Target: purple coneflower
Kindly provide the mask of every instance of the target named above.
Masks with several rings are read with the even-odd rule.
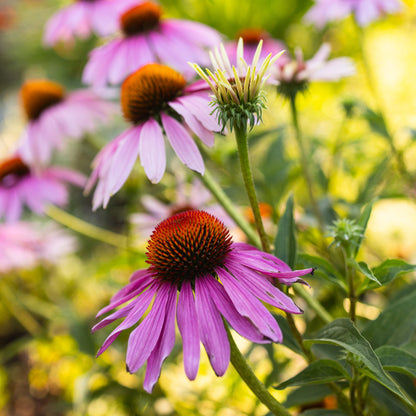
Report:
[[[174,19],[162,19],[162,10],[160,6],[150,1],[145,1],[126,11],[120,18],[122,37],[117,38],[91,52],[89,61],[84,69],[83,81],[95,88],[104,86],[107,82],[111,84],[119,84],[130,74],[146,64],[154,62],[166,64],[186,75],[192,73],[187,63],[189,61],[205,63],[207,58],[204,48],[216,45],[220,40],[220,35],[213,29],[198,22]]]
[[[229,42],[224,45],[227,55],[229,58],[232,65],[237,66],[237,60],[241,58],[237,58],[238,39],[242,39],[244,44],[244,48],[242,57],[245,62],[252,62],[260,41],[262,41],[262,48],[259,57],[260,64],[270,53],[274,56],[287,49],[282,41],[272,38],[268,32],[258,28],[246,28],[239,31],[236,37],[237,40]],[[279,62],[283,62],[287,60],[286,55],[284,54],[279,58]]]
[[[189,131],[193,131],[206,145],[212,146],[214,142],[214,131],[221,130],[214,116],[210,116],[211,111],[207,85],[200,81],[187,86],[186,82],[182,75],[169,67],[157,64],[148,64],[129,76],[122,85],[121,94],[121,104],[125,119],[134,125],[104,147],[93,162],[94,170],[87,186],[88,192],[98,179],[98,185],[94,194],[93,209],[101,205],[106,206],[111,196],[119,190],[129,175],[138,156],[148,178],[154,183],[160,182],[165,170],[166,162],[164,133],[181,161],[193,170],[203,174],[204,170],[203,159]]]
[[[64,231],[53,226],[40,227],[30,223],[22,222],[12,223],[0,224],[0,273],[5,273],[13,270],[26,269],[34,267],[41,262],[56,263],[61,257],[74,251],[76,247],[75,239]]]
[[[66,182],[82,187],[85,183],[84,176],[74,171],[67,169],[55,167],[51,167],[45,168],[39,171],[33,169],[23,161],[19,155],[14,155],[0,162],[0,218],[4,217],[7,222],[16,221],[21,217],[24,205],[37,214],[43,213],[46,205],[50,203],[61,206],[66,204],[68,197]]]
[[[282,62],[279,59],[273,69],[272,78],[278,85],[278,92],[288,97],[293,94],[304,91],[308,86],[311,81],[336,81],[344,77],[354,75],[355,73],[355,67],[352,59],[345,57],[340,57],[328,60],[331,49],[329,44],[323,44],[312,58],[306,61],[304,60],[302,51],[298,48],[295,52],[295,59],[290,61]]]
[[[98,122],[106,122],[114,110],[113,104],[106,102],[91,91],[82,90],[66,93],[63,87],[57,83],[46,80],[32,80],[26,82],[21,89],[21,96],[23,107],[28,123],[20,142],[20,154],[27,163],[44,164],[50,160],[53,148],[62,148],[66,138],[79,139],[86,133],[94,130]]]
[[[398,0],[316,0],[316,4],[311,8],[305,16],[305,20],[312,23],[321,28],[328,22],[343,19],[352,13],[360,26],[366,26],[372,22],[387,14],[396,13],[402,9],[402,3]]]
[[[104,36],[112,34],[118,30],[118,19],[119,15],[132,5],[137,3],[139,0],[76,0],[72,4],[67,6],[59,11],[50,18],[46,25],[43,41],[45,45],[52,46],[59,42],[64,42],[68,44],[73,43],[76,37],[83,39],[89,37],[93,31],[100,36]]]
[[[130,278],[130,283],[113,297],[110,304],[99,312],[99,316],[130,300],[127,305],[106,317],[94,327],[94,332],[120,318],[126,319],[112,331],[97,354],[105,351],[121,333],[139,322],[151,304],[151,310],[131,333],[128,341],[126,362],[128,371],[134,373],[147,361],[144,389],[150,393],[159,377],[163,361],[170,354],[175,342],[175,316],[183,341],[183,355],[185,372],[190,381],[196,378],[200,357],[200,340],[204,346],[216,375],[223,376],[230,362],[230,347],[223,318],[241,335],[256,343],[282,342],[282,333],[277,323],[262,301],[287,312],[298,314],[300,310],[289,297],[273,285],[273,279],[288,285],[300,280],[299,276],[311,273],[312,269],[293,271],[281,260],[244,243],[233,243],[225,226],[215,217],[203,211],[185,211],[165,220],[156,227],[148,243],[147,256],[148,269],[136,271]]]

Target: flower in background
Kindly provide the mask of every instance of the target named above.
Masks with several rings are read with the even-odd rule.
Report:
[[[82,39],[89,37],[93,31],[100,36],[104,36],[112,34],[116,32],[118,28],[118,19],[119,15],[132,5],[137,3],[139,0],[76,0],[73,3],[65,7],[52,16],[46,24],[44,36],[43,40],[45,45],[52,46],[59,42],[63,42],[70,44],[74,42],[74,38],[78,37]]]
[[[149,241],[146,255],[149,268],[137,271],[130,277],[130,282],[113,297],[110,304],[99,312],[99,316],[127,302],[128,304],[105,318],[94,327],[95,331],[121,318],[125,318],[123,322],[113,330],[99,350],[98,355],[105,351],[121,333],[139,322],[151,304],[151,310],[131,333],[128,341],[126,362],[128,371],[134,373],[147,362],[144,389],[150,393],[159,377],[163,361],[170,354],[175,342],[175,315],[182,338],[185,373],[190,380],[196,379],[200,357],[200,341],[205,346],[211,365],[218,377],[224,375],[230,360],[230,347],[223,318],[241,335],[256,343],[282,342],[282,333],[275,319],[262,302],[266,303],[290,313],[302,313],[290,297],[274,286],[271,280],[276,279],[281,283],[289,285],[300,280],[299,276],[311,273],[312,269],[292,271],[284,262],[245,243],[233,243],[226,227],[215,217],[203,211],[194,210],[180,213],[161,222],[153,232]]]
[[[248,122],[252,128],[261,118],[265,100],[262,89],[270,75],[266,75],[267,70],[275,62],[282,52],[272,57],[271,53],[265,58],[257,70],[261,53],[263,41],[260,41],[253,57],[251,65],[247,64],[243,57],[244,55],[243,38],[239,38],[237,49],[237,66],[231,65],[230,61],[224,46],[220,44],[219,49],[215,48],[210,54],[211,61],[214,68],[214,74],[207,68],[206,73],[195,63],[190,64],[193,69],[208,83],[215,96],[213,103],[217,118],[223,129],[229,124],[231,129],[236,125],[241,128],[245,128]]]
[[[402,3],[398,0],[316,0],[316,4],[311,8],[305,16],[305,20],[312,23],[321,28],[324,27],[327,22],[343,19],[352,13],[355,19],[360,26],[365,26],[387,14],[396,13],[402,9]]]
[[[189,131],[194,132],[207,146],[214,145],[214,132],[220,129],[214,117],[210,115],[208,88],[205,83],[201,81],[188,85],[182,75],[169,67],[157,64],[148,64],[129,76],[121,86],[121,103],[124,116],[133,126],[126,130],[103,148],[93,162],[94,170],[87,185],[87,193],[98,181],[93,200],[93,210],[102,205],[106,207],[111,196],[119,190],[128,177],[138,156],[148,178],[154,183],[159,182],[165,171],[166,161],[164,133],[180,160],[191,169],[204,174],[204,163],[200,152]]]
[[[244,44],[243,59],[247,62],[252,62],[256,52],[259,42],[262,41],[262,49],[259,57],[259,61],[263,61],[269,54],[276,55],[285,50],[285,46],[282,41],[272,38],[268,32],[258,28],[246,28],[239,31],[236,37],[236,40],[242,38]],[[231,63],[235,66],[237,65],[237,51],[238,41],[227,42],[224,46],[228,57]],[[285,53],[280,57],[280,61],[285,60]]]
[[[72,252],[76,249],[76,242],[74,238],[61,229],[59,229],[52,225],[41,228],[31,223],[19,222],[13,223],[0,224],[0,273],[5,273],[13,270],[33,268],[38,264],[44,262],[51,263],[55,263],[62,257]]]
[[[175,188],[176,192],[175,196],[174,203],[164,203],[150,195],[145,195],[141,198],[141,202],[147,213],[136,213],[131,216],[131,221],[136,227],[141,236],[146,235],[150,235],[154,228],[163,220],[176,214],[191,210],[203,210],[216,217],[222,221],[227,227],[232,227],[234,224],[220,205],[212,202],[212,195],[203,185],[200,180],[194,179],[192,183],[186,183],[178,178]]]
[[[274,68],[272,76],[273,80],[277,83],[278,92],[288,98],[292,97],[298,93],[306,90],[311,81],[336,81],[344,77],[354,75],[355,73],[355,67],[352,59],[345,57],[340,57],[328,60],[331,50],[329,44],[323,44],[314,56],[310,60],[304,61],[302,50],[298,49],[295,52],[295,59],[290,61],[282,62],[278,61]]]
[[[91,91],[82,90],[66,93],[64,89],[60,84],[46,80],[32,80],[24,83],[21,89],[21,98],[24,111],[28,120],[28,124],[21,138],[20,145],[20,154],[27,163],[46,164],[51,158],[53,149],[61,149],[68,138],[81,139],[85,133],[95,130],[96,124],[106,122],[115,109],[112,103],[106,102]]]
[[[68,193],[66,183],[70,183],[80,187],[84,186],[85,182],[84,176],[74,171],[57,167],[51,167],[45,168],[39,171],[33,169],[23,161],[20,155],[16,154],[0,162],[0,218],[4,217],[7,222],[17,221],[21,216],[25,205],[31,210],[38,214],[43,213],[46,205],[50,203],[62,206],[66,204],[68,199]]]
[[[129,75],[144,65],[155,62],[166,64],[187,75],[190,71],[187,61],[191,60],[202,63],[206,62],[206,54],[204,48],[213,46],[219,43],[220,39],[218,32],[203,24],[191,21],[175,19],[162,19],[162,10],[160,6],[150,1],[145,1],[126,11],[120,18],[120,24],[122,36],[113,40],[91,52],[90,57],[83,74],[83,81],[95,88],[104,86],[107,82],[111,84],[119,84]]]

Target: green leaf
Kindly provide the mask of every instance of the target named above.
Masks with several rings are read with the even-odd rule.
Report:
[[[360,272],[370,280],[374,282],[379,286],[381,286],[381,284],[373,273],[373,272],[368,265],[364,262],[357,262],[354,260],[349,260],[349,264],[353,267],[358,271]]]
[[[278,231],[274,242],[275,246],[274,252],[275,256],[281,259],[289,265],[292,269],[295,268],[297,247],[295,232],[295,224],[293,214],[294,203],[293,194],[291,194],[287,201],[285,210],[278,223]]]
[[[348,414],[340,410],[324,409],[311,409],[301,413],[300,416],[348,416]]]
[[[313,272],[315,277],[319,277],[325,280],[335,284],[341,288],[346,294],[347,290],[347,286],[343,277],[328,261],[323,258],[315,256],[302,253],[298,257],[297,263],[305,268],[312,267],[317,269]]]
[[[331,382],[340,380],[341,379],[345,379],[349,380],[350,376],[347,371],[343,368],[341,364],[336,361],[328,359],[321,359],[312,363],[302,371],[293,377],[280,384],[275,388],[280,390],[292,386],[299,386],[313,384],[318,384]]]
[[[383,346],[374,350],[382,363],[384,369],[389,371],[393,371],[405,374],[413,378],[416,378],[416,357],[405,350],[397,347],[391,346]]]
[[[318,333],[318,337],[314,339],[309,339],[305,340],[305,344],[310,344],[319,343],[335,345],[339,346],[358,357],[364,367],[367,371],[366,374],[370,376],[375,380],[399,396],[409,404],[411,403],[401,390],[394,380],[385,372],[377,356],[373,350],[370,344],[360,333],[354,325],[349,319],[341,318],[343,319],[337,319],[326,326]]]
[[[386,180],[386,171],[390,162],[390,156],[389,156],[376,163],[374,170],[368,176],[366,181],[360,188],[359,194],[356,200],[356,204],[360,205],[365,203],[373,198],[376,192],[378,187]]]
[[[354,258],[355,258],[359,250],[363,240],[364,236],[373,207],[373,203],[368,203],[370,204],[367,204],[359,218],[357,222],[357,225],[361,227],[362,231],[362,235],[354,238],[353,239],[351,246],[352,246],[352,253]]]
[[[318,403],[322,400],[327,396],[333,394],[332,390],[326,385],[306,385],[298,388],[290,392],[285,402],[283,403],[285,407],[289,408],[295,406],[301,406],[307,404],[311,404]]]
[[[283,335],[283,342],[282,344],[293,351],[299,354],[303,354],[303,353],[298,343],[294,337],[289,325],[287,321],[284,316],[275,314],[273,314],[274,318],[276,319],[281,330]]]
[[[416,290],[412,290],[409,294],[390,304],[380,314],[375,320],[371,321],[363,331],[364,337],[369,340],[374,349],[386,345],[401,346],[410,340],[414,334],[416,329],[415,309],[416,301]]]
[[[385,285],[389,283],[399,276],[406,273],[411,272],[416,270],[416,265],[409,264],[402,260],[396,259],[389,259],[386,260],[378,266],[372,269],[373,273],[381,284]],[[374,284],[370,284],[370,288],[373,288]]]
[[[376,112],[367,107],[363,104],[365,106],[363,114],[363,117],[368,121],[369,125],[372,130],[385,138],[390,142],[391,140],[390,136],[387,129],[384,118],[382,114],[378,112]]]

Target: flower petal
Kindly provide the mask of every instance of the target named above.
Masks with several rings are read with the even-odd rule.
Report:
[[[158,183],[162,178],[166,168],[166,159],[164,139],[162,130],[158,123],[152,119],[148,119],[150,120],[143,124],[140,135],[139,148],[140,160],[147,176],[152,183]]]
[[[183,354],[185,373],[190,380],[195,380],[198,370],[200,358],[200,340],[198,326],[198,320],[194,298],[190,282],[185,280],[180,291],[177,307],[177,317],[178,327],[183,340]]]
[[[230,347],[227,334],[223,323],[221,315],[215,305],[207,288],[204,284],[205,277],[196,279],[195,284],[195,300],[201,340],[204,345],[214,372],[218,376],[222,376],[225,372],[228,366],[230,359]]]
[[[191,169],[200,173],[203,174],[205,169],[203,160],[198,148],[192,138],[183,126],[173,118],[161,112],[162,123],[168,139],[177,155],[182,162]]]

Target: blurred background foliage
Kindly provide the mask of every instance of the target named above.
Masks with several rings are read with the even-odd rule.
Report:
[[[406,167],[416,175],[416,85],[414,71],[416,64],[416,9],[414,0],[405,0],[407,6],[402,13],[373,24],[358,34],[351,18],[320,31],[302,22],[302,17],[313,2],[306,0],[162,0],[167,15],[201,21],[217,29],[232,40],[243,27],[259,27],[285,42],[290,53],[298,46],[309,59],[324,41],[332,45],[332,56],[351,56],[357,65],[358,75],[337,83],[314,83],[298,102],[301,124],[311,150],[310,161],[326,223],[344,216],[355,218],[365,204],[377,198],[360,255],[370,264],[378,263],[387,257],[416,262],[416,209],[414,188],[404,184],[394,172],[389,145],[379,132],[380,122],[369,109],[383,108],[398,147],[404,150]],[[124,362],[128,334],[122,334],[112,347],[97,360],[94,356],[107,331],[91,335],[95,314],[127,280],[132,271],[145,266],[143,254],[115,248],[79,235],[79,250],[55,266],[45,266],[0,276],[0,416],[66,415],[70,416],[133,415],[265,415],[267,409],[256,401],[231,367],[222,379],[216,379],[204,354],[197,380],[191,383],[184,375],[180,342],[164,364],[160,380],[152,396],[142,390],[143,370],[132,376],[126,372]],[[25,123],[19,101],[19,89],[24,79],[45,77],[63,83],[68,90],[81,87],[81,76],[89,51],[101,41],[96,38],[78,42],[71,48],[44,49],[41,40],[45,22],[57,10],[69,2],[64,0],[3,0],[0,4],[0,156],[6,155],[17,142]],[[249,140],[260,200],[268,206],[269,232],[273,235],[289,193],[294,193],[296,204],[295,215],[298,229],[299,251],[319,255],[310,243],[314,236],[309,227],[311,221],[307,195],[291,130],[288,104],[270,88],[267,95],[268,109],[264,114],[264,125],[254,130]],[[167,172],[161,184],[151,185],[139,166],[120,192],[111,199],[108,209],[91,213],[91,200],[74,188],[68,212],[88,222],[127,235],[143,253],[145,236],[137,236],[137,231],[129,225],[129,215],[143,210],[140,197],[149,193],[167,202],[174,199],[175,175]],[[275,385],[298,372],[305,363],[284,345],[254,346],[242,339],[237,340],[258,375],[269,385]],[[232,174],[239,169],[234,141],[227,137],[218,137],[214,148],[206,152],[206,164],[236,203],[244,210],[247,205],[239,175]],[[91,160],[102,145],[121,131],[123,123],[121,115],[112,125],[67,148],[55,161],[88,173]],[[372,292],[358,303],[358,314],[361,320],[375,319],[391,294],[399,292],[413,277],[405,274],[388,289]],[[333,285],[316,276],[310,279],[311,290],[336,317],[346,316],[345,304]],[[306,314],[296,320],[302,330],[313,331],[315,316],[297,299]],[[362,58],[363,50],[374,80],[376,97],[369,87]],[[319,391],[328,409],[332,407],[330,394],[321,386]],[[307,406],[293,395],[287,400],[299,410]],[[276,396],[284,400],[287,392],[275,391]]]

